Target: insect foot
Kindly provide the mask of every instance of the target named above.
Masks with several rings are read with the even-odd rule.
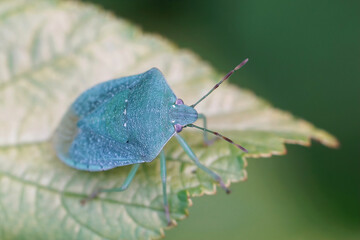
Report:
[[[172,220],[170,220],[167,225],[167,227],[175,227],[177,224]]]
[[[164,208],[167,221],[167,226],[170,227],[174,226],[176,225],[174,221],[171,220],[170,215],[169,207],[168,205],[164,205]]]
[[[215,137],[215,138],[208,140],[204,140],[203,142],[205,147],[208,147],[215,143],[219,138]]]
[[[215,180],[219,183],[220,187],[224,189],[227,194],[230,194],[231,192],[231,190],[225,186],[225,185],[221,177],[219,175]]]
[[[88,197],[81,200],[80,203],[83,207],[88,201],[90,201],[95,198],[99,196],[98,195],[101,193],[101,189],[97,189],[91,193]]]

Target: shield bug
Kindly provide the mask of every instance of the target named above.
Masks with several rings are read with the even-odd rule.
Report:
[[[118,192],[126,190],[134,177],[141,163],[153,161],[160,154],[161,175],[163,187],[163,199],[166,219],[170,225],[171,222],[166,192],[166,163],[163,147],[174,135],[183,149],[199,168],[207,173],[228,193],[230,192],[219,175],[209,169],[200,162],[190,147],[179,134],[183,128],[190,127],[199,129],[204,132],[204,139],[207,144],[213,142],[207,138],[207,133],[211,133],[227,141],[246,153],[247,150],[221,134],[207,129],[205,115],[196,113],[195,106],[201,102],[223,82],[229,78],[233,73],[247,63],[247,58],[231,71],[206,94],[194,104],[189,106],[184,104],[183,100],[177,98],[167,83],[163,75],[157,68],[153,68],[141,74],[121,78],[101,83],[89,89],[80,95],[70,107],[62,119],[55,133],[54,140],[54,145],[57,155],[64,163],[76,169],[88,171],[103,171],[126,165],[133,165],[123,185],[118,188],[106,189],[97,189],[87,198],[82,200],[83,205],[86,201],[96,197],[100,192]],[[203,119],[204,127],[197,126],[193,124],[198,119]]]

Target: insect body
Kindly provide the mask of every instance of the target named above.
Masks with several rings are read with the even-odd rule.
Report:
[[[126,165],[133,165],[130,173],[121,187],[112,189],[99,189],[95,191],[86,199],[82,203],[95,197],[101,192],[124,191],[129,185],[141,163],[152,161],[160,154],[162,180],[163,184],[164,204],[166,217],[169,224],[171,223],[166,194],[166,174],[165,155],[162,147],[175,135],[181,146],[197,166],[212,176],[225,190],[229,192],[222,180],[218,175],[200,163],[198,159],[182,137],[178,134],[185,127],[193,127],[203,130],[207,141],[207,132],[215,134],[245,151],[243,147],[234,143],[229,139],[217,133],[193,124],[200,117],[206,122],[204,114],[198,114],[194,107],[204,99],[234,72],[247,63],[247,59],[230,72],[203,97],[196,103],[190,106],[185,105],[181,99],[177,98],[158,69],[153,68],[141,74],[121,78],[101,83],[89,89],[80,95],[71,106],[63,118],[54,136],[54,147],[59,158],[69,166],[80,170],[93,171],[102,171]]]

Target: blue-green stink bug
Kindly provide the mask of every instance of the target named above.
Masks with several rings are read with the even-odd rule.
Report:
[[[71,167],[81,170],[90,171],[104,171],[120,166],[133,165],[122,187],[110,189],[99,189],[95,191],[86,199],[82,203],[95,197],[101,192],[123,191],[127,189],[141,163],[153,161],[160,153],[162,184],[163,182],[163,197],[166,219],[170,225],[171,221],[166,193],[166,173],[165,156],[163,148],[170,139],[175,136],[185,151],[198,167],[208,173],[226,192],[230,192],[223,182],[220,176],[200,163],[198,159],[186,142],[178,133],[185,127],[193,127],[204,131],[204,139],[207,143],[212,142],[207,139],[208,132],[220,137],[246,152],[246,149],[218,133],[206,129],[206,119],[204,115],[196,113],[195,106],[203,100],[223,82],[249,61],[246,59],[231,71],[205,95],[193,105],[188,106],[173,93],[159,69],[153,68],[141,74],[121,78],[101,83],[89,89],[80,95],[70,107],[63,118],[55,133],[54,144],[57,155],[62,161]],[[203,119],[205,127],[200,127],[193,124],[199,118]]]

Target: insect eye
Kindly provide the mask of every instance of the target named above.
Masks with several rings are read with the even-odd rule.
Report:
[[[175,131],[178,133],[182,131],[183,127],[179,124],[175,124],[174,127],[175,127]]]
[[[184,103],[182,99],[178,98],[175,103],[175,104],[179,105],[183,105]]]

